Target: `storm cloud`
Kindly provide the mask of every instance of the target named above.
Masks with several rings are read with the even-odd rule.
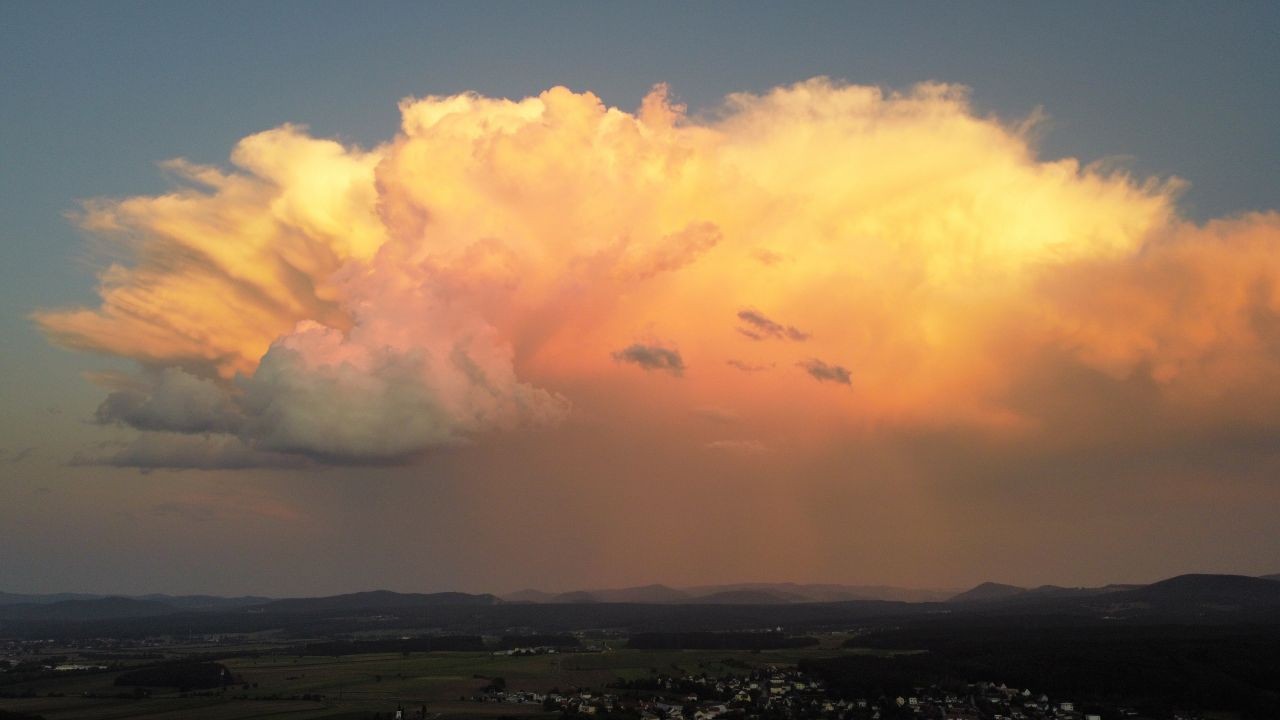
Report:
[[[716,438],[686,439],[670,417],[689,418],[688,407],[734,407],[744,426],[766,423],[813,438],[805,452],[840,446],[870,427],[903,435],[949,425],[992,439],[1037,437],[1061,415],[1091,416],[1114,399],[1063,390],[1081,376],[1145,391],[1132,399],[1162,409],[1167,434],[1145,442],[1173,442],[1172,420],[1203,433],[1262,432],[1279,413],[1280,215],[1266,211],[1199,224],[1185,219],[1176,205],[1181,181],[1135,178],[1069,159],[1038,159],[1033,121],[1006,123],[974,111],[961,86],[925,83],[897,93],[818,78],[758,93],[730,95],[715,113],[688,115],[659,85],[631,111],[606,106],[595,94],[558,87],[517,101],[468,93],[405,99],[396,136],[367,150],[313,135],[287,124],[241,139],[224,168],[169,160],[177,186],[163,195],[88,200],[74,216],[81,228],[113,251],[100,271],[96,306],[40,310],[34,320],[54,343],[136,362],[135,375],[110,379],[94,420],[139,434],[136,442],[83,454],[81,462],[189,467],[270,465],[282,457],[332,465],[415,463],[440,450],[557,429],[576,417],[606,427],[654,426],[697,448]],[[1082,423],[1068,435],[1081,443],[1099,442],[1097,425]],[[858,393],[828,392],[852,384],[856,367]],[[653,384],[655,372],[685,381]],[[804,372],[757,372],[798,365]]]

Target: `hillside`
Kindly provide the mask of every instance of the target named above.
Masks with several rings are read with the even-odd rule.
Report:
[[[107,598],[65,600],[49,603],[32,603],[0,606],[0,619],[14,621],[75,621],[153,617],[177,613],[178,609],[164,603],[123,597],[105,597]]]
[[[941,602],[952,596],[955,591],[903,588],[888,586],[861,586],[830,584],[787,583],[739,583],[675,588],[661,584],[616,589],[576,590],[557,594],[534,589],[526,589],[501,596],[504,601],[523,603],[609,603],[613,602],[634,603],[692,603],[699,604],[734,601],[735,597],[747,601],[754,595],[732,595],[738,593],[758,593],[757,597],[761,602],[774,603],[780,601],[818,603],[876,600],[907,602]]]
[[[691,602],[697,604],[755,605],[762,605],[811,602],[808,598],[774,591],[760,590],[728,590],[694,598]]]
[[[564,604],[586,604],[600,602],[590,592],[584,591],[572,591],[553,596],[549,602]]]
[[[878,585],[872,586],[829,584],[786,583],[743,583],[689,587],[681,589],[698,598],[718,593],[747,590],[763,592],[798,598],[798,602],[838,602],[862,600],[883,600],[909,602],[930,602],[943,601],[953,595],[954,591],[906,588]]]
[[[501,599],[507,602],[524,603],[544,603],[553,601],[556,595],[552,593],[545,592],[530,588],[508,593],[500,596]]]
[[[1021,587],[992,582],[985,582],[952,597],[947,602],[959,603],[987,602],[1006,599],[1026,593],[1027,589]]]
[[[686,601],[691,598],[688,594],[665,585],[656,584],[610,590],[593,590],[587,592],[595,602],[621,603],[677,603]]]
[[[256,612],[293,614],[298,613],[317,613],[350,610],[399,609],[449,605],[485,606],[500,603],[498,598],[489,594],[471,594],[456,592],[446,592],[426,594],[414,593],[401,593],[383,590],[311,598],[293,598],[276,600],[251,608]]]
[[[227,609],[260,605],[271,602],[273,598],[258,596],[227,597],[208,595],[188,595],[178,596],[163,594],[151,594],[136,597],[136,599],[160,602],[184,610],[204,610]]]
[[[23,604],[47,604],[71,600],[82,600],[99,599],[107,596],[98,594],[78,593],[66,593],[32,594],[0,592],[0,606]]]
[[[1280,583],[1267,579],[1236,575],[1188,574],[1171,578],[1135,589],[1110,594],[1098,599],[1117,606],[1136,606],[1141,609],[1169,613],[1224,612],[1280,608]]]
[[[323,628],[324,632],[351,632],[373,628],[444,628],[462,634],[503,632],[515,626],[541,632],[560,632],[599,627],[623,627],[640,630],[739,630],[777,626],[837,629],[893,617],[895,622],[944,614],[970,622],[997,622],[1054,616],[1076,622],[1114,621],[1265,622],[1280,620],[1280,582],[1264,578],[1228,575],[1183,575],[1145,586],[1113,585],[1091,588],[1045,585],[1030,589],[990,582],[958,594],[946,603],[913,603],[871,600],[815,602],[813,596],[783,591],[783,584],[694,593],[662,585],[549,595],[527,590],[522,597],[548,601],[504,601],[492,595],[451,592],[423,594],[380,590],[323,597],[268,600],[256,597],[174,596],[153,595],[146,598],[109,597],[0,605],[3,630],[15,637],[142,635],[181,632],[253,632],[282,628],[304,634]]]

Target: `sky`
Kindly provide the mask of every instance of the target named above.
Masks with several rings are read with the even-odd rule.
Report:
[[[369,589],[490,591],[782,581],[959,588],[990,580],[1026,585],[1146,582],[1185,572],[1277,573],[1280,443],[1280,156],[1280,9],[1273,3],[876,4],[280,3],[40,3],[0,2],[0,530],[0,590],[316,595]]]

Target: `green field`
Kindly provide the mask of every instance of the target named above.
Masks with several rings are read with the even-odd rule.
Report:
[[[399,705],[415,711],[425,705],[431,717],[554,717],[535,705],[480,703],[467,700],[495,677],[503,677],[509,690],[547,691],[586,688],[598,690],[617,678],[636,679],[657,672],[720,675],[744,672],[741,663],[753,667],[793,665],[803,658],[827,657],[856,651],[838,649],[843,636],[828,636],[818,648],[756,652],[716,651],[657,651],[610,648],[605,652],[518,656],[455,652],[351,655],[342,657],[269,655],[221,660],[242,683],[206,696],[193,693],[184,696],[155,687],[150,698],[140,699],[109,697],[131,689],[112,685],[119,671],[44,678],[2,689],[10,692],[32,690],[38,697],[0,699],[0,709],[42,715],[48,720],[103,720],[121,718],[224,720],[247,718],[370,718],[375,711],[385,717]],[[301,695],[323,695],[323,700],[298,700]]]

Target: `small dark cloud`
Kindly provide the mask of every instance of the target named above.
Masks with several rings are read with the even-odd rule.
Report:
[[[811,376],[821,382],[833,382],[846,385],[851,385],[851,373],[848,369],[838,365],[831,365],[817,359],[813,359],[797,364]]]
[[[616,361],[634,364],[646,370],[666,371],[676,376],[682,376],[685,366],[683,361],[678,351],[660,346],[635,343],[611,355]]]
[[[735,359],[728,359],[727,364],[741,371],[751,373],[760,372],[772,369],[773,365],[758,365]]]
[[[805,341],[811,336],[793,326],[784,325],[769,318],[759,311],[752,309],[745,309],[738,312],[737,317],[747,326],[738,328],[739,332],[753,340],[782,339],[794,341]]]

